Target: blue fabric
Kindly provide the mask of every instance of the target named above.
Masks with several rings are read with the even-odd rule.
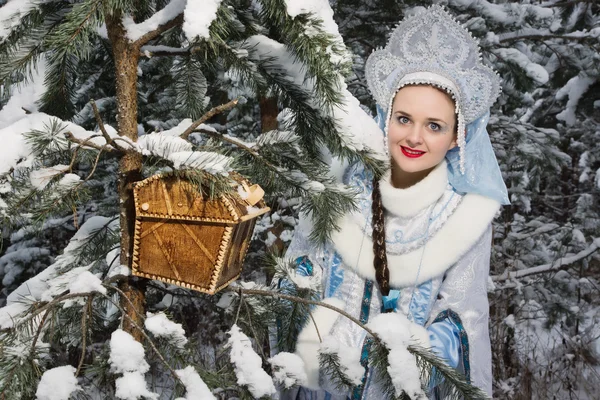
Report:
[[[489,120],[490,115],[489,111],[484,115],[467,125],[466,146],[465,175],[460,173],[460,160],[458,146],[450,150],[446,156],[448,167],[448,181],[458,193],[475,193],[495,200],[504,205],[510,204],[506,187],[486,128]]]
[[[431,344],[431,349],[434,354],[447,361],[448,365],[455,369],[458,366],[461,354],[461,344],[459,334],[459,329],[453,322],[448,319],[445,319],[441,321],[433,323],[427,328]]]
[[[396,310],[397,306],[397,303],[400,295],[400,291],[398,290],[390,290],[388,295],[386,296],[382,296],[382,312],[391,311]]]
[[[426,318],[429,313],[429,308],[431,303],[432,293],[432,289],[433,283],[431,279],[417,286],[416,292],[412,296],[411,301],[409,307],[409,313],[412,317],[414,322],[422,326],[426,323]]]
[[[495,200],[504,205],[510,204],[507,190],[486,128],[489,120],[490,115],[489,111],[481,117],[467,125],[466,144],[465,152],[466,156],[465,165],[465,175],[460,173],[460,159],[458,146],[449,150],[446,156],[448,168],[448,179],[455,191],[462,194],[475,193]],[[386,112],[377,104],[377,115],[375,119],[385,136]]]

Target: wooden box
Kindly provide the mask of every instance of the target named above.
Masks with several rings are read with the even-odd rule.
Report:
[[[211,200],[202,195],[196,186],[186,179],[169,174],[154,176],[137,183],[134,189],[134,196],[136,215],[132,267],[133,275],[149,278],[211,294],[215,293],[228,285],[239,277],[257,217],[269,211],[262,199],[262,189],[256,185],[251,187],[240,178],[239,181],[249,195],[246,200],[236,193],[229,197],[223,196]]]

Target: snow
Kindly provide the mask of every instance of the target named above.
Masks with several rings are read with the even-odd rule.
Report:
[[[195,1],[188,1],[184,11],[184,17],[183,30],[188,40],[193,41],[196,37],[205,38],[209,38],[209,28],[212,22],[216,17],[217,11],[222,0],[197,0]]]
[[[20,25],[20,21],[22,17],[35,8],[39,7],[39,1],[31,0],[7,0],[6,4],[0,7],[0,42],[4,40],[12,31],[15,27]]]
[[[352,381],[354,385],[359,385],[365,372],[364,368],[360,363],[361,351],[361,347],[352,347],[342,344],[334,336],[326,336],[320,346],[320,353],[325,354],[334,354],[338,356],[340,364],[340,370]]]
[[[267,360],[273,366],[273,373],[275,381],[287,389],[295,385],[301,386],[306,384],[307,378],[304,362],[298,355],[286,352],[281,352]]]
[[[421,387],[420,375],[420,371],[416,364],[416,358],[407,350],[407,346],[411,343],[410,326],[411,323],[403,313],[392,312],[394,313],[382,313],[373,318],[367,325],[371,329],[378,335],[389,351],[388,360],[389,365],[387,370],[394,386],[396,395],[400,396],[403,390],[413,399],[427,399]]]
[[[249,194],[242,185],[239,185],[237,189],[237,192],[240,197],[242,200],[246,200],[248,198]]]
[[[72,173],[68,173],[63,176],[58,183],[59,187],[66,190],[71,189],[80,183],[81,179],[78,175]]]
[[[577,75],[569,80],[564,87],[559,90],[556,94],[556,99],[561,100],[568,96],[568,100],[565,109],[556,116],[556,118],[565,122],[567,126],[573,126],[577,120],[575,113],[580,99],[587,91],[591,85],[595,83],[595,79],[584,75]]]
[[[335,43],[342,48],[344,47],[343,40],[339,32],[337,23],[334,21],[333,12],[328,0],[305,0],[301,1],[295,0],[286,0],[287,13],[293,18],[301,14],[311,13],[316,17],[322,20],[322,28],[324,32],[332,36]],[[346,57],[335,54],[330,48],[326,50],[330,57],[330,59],[334,64],[340,62],[345,61]],[[304,33],[310,36],[312,32],[308,30]]]
[[[27,309],[27,303],[38,301],[49,301],[67,289],[71,279],[90,267],[71,268],[73,272],[66,280],[63,273],[64,269],[71,267],[76,258],[75,254],[79,248],[87,239],[91,235],[108,224],[109,229],[113,230],[117,228],[119,220],[95,215],[86,221],[72,238],[62,254],[57,257],[54,263],[35,276],[25,282],[7,296],[7,306],[0,308],[0,327],[4,328],[11,327],[19,318],[21,313]]]
[[[515,318],[513,314],[509,314],[504,320],[504,323],[508,326],[514,329],[515,325]]]
[[[548,72],[540,65],[531,61],[528,57],[517,49],[513,48],[499,48],[494,50],[494,53],[499,55],[502,59],[516,64],[523,69],[524,69],[527,75],[539,84],[544,84],[548,82],[549,78]]]
[[[52,179],[55,176],[64,172],[68,169],[68,165],[59,164],[51,167],[35,170],[30,173],[30,179],[32,186],[39,190],[43,190]]]
[[[147,387],[144,375],[149,370],[149,366],[145,359],[145,353],[144,348],[141,343],[137,342],[131,335],[120,329],[118,329],[112,333],[110,343],[110,354],[109,361],[113,372],[124,375],[116,380],[116,396],[121,399],[128,400],[136,400],[142,396],[152,399],[158,399],[158,395],[150,392]]]
[[[76,369],[72,366],[68,365],[50,369],[44,372],[38,385],[36,393],[36,400],[69,400],[71,394],[80,389],[77,379],[75,376]]]
[[[106,294],[107,289],[102,285],[102,281],[96,276],[89,271],[86,270],[77,275],[73,282],[68,286],[70,293],[79,293],[98,292],[104,294]]]
[[[176,373],[183,383],[186,389],[186,398],[178,398],[174,400],[195,400],[199,399],[206,400],[216,400],[216,398],[196,371],[193,366],[188,366],[181,370],[175,370]]]
[[[170,154],[168,159],[172,161],[175,169],[189,168],[194,169],[200,169],[213,174],[227,174],[230,170],[230,165],[233,158],[212,152],[200,151],[182,151]]]
[[[247,386],[248,389],[255,398],[275,394],[276,390],[272,379],[262,368],[262,362],[260,357],[253,349],[250,339],[234,324],[228,333],[229,337],[227,344],[230,349],[230,359],[234,367],[238,384]]]
[[[150,312],[147,312],[145,323],[145,328],[157,337],[164,337],[170,339],[171,343],[179,348],[183,348],[187,342],[187,338],[185,336],[185,332],[181,324],[169,320],[165,314],[161,312],[154,314]]]
[[[4,128],[27,116],[25,109],[34,114],[37,110],[37,102],[45,92],[46,89],[44,84],[47,65],[43,57],[38,62],[35,69],[33,69],[30,79],[26,83],[10,88],[14,91],[11,96],[6,105],[0,109],[0,128]],[[17,3],[17,1],[13,0],[13,3],[9,3],[3,7],[0,7],[0,16],[10,4]],[[0,21],[0,31],[2,28],[2,24]],[[1,137],[6,134],[0,134]]]
[[[123,24],[127,32],[127,36],[131,42],[135,42],[144,35],[155,30],[160,26],[174,19],[183,12],[186,5],[186,0],[172,0],[169,4],[146,20],[138,24],[136,24],[131,16],[125,16],[123,19]],[[192,3],[195,1],[189,1]]]

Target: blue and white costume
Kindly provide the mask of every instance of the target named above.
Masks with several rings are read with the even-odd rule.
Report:
[[[374,256],[372,238],[372,176],[359,165],[349,166],[344,175],[344,183],[358,190],[358,211],[343,217],[327,246],[318,251],[307,239],[310,228],[298,229],[287,253],[288,257],[298,258],[301,270],[313,274],[322,274],[322,300],[340,308],[365,323],[381,312],[383,307],[406,315],[412,323],[409,329],[414,342],[431,349],[491,397],[492,392],[491,355],[488,327],[489,311],[487,291],[492,235],[491,223],[501,204],[508,204],[507,192],[486,129],[490,108],[500,93],[500,80],[495,72],[481,63],[478,44],[462,26],[440,6],[432,6],[404,20],[395,28],[386,47],[374,52],[366,62],[367,83],[377,103],[379,121],[387,147],[387,117],[397,91],[407,85],[431,85],[444,90],[453,98],[456,107],[458,148],[448,152],[445,160],[417,184],[406,189],[392,187],[390,172],[383,176],[379,184],[385,215],[385,234],[391,293],[383,299],[375,281]],[[332,335],[348,347],[362,349],[361,364],[366,365],[366,332],[346,318],[327,308],[317,307],[312,313],[313,318],[299,334],[296,352],[304,361],[308,377],[306,386],[283,397],[298,399],[385,399],[382,390],[368,366],[362,384],[348,393],[340,393],[319,370],[319,336]],[[432,399],[444,399],[443,383],[434,387],[429,395]]]
[[[394,189],[389,182],[389,175],[383,177],[380,183],[383,204],[386,210],[386,242],[392,291],[389,296],[395,310],[408,315],[415,325],[413,336],[419,336],[422,346],[429,347],[452,366],[462,371],[471,382],[491,394],[491,360],[488,324],[487,280],[489,269],[491,241],[491,222],[500,205],[497,201],[477,194],[459,195],[448,184],[447,164],[443,162],[419,183],[407,189]],[[288,257],[306,256],[314,268],[319,268],[323,275],[323,297],[325,301],[339,307],[365,322],[382,311],[382,298],[375,280],[371,232],[371,177],[356,165],[346,172],[346,182],[362,191],[359,197],[360,210],[344,218],[330,245],[318,251],[306,238],[306,232],[298,230],[287,252]],[[340,392],[335,397],[335,389],[324,379],[319,380],[318,350],[320,345],[318,334],[311,321],[299,335],[296,352],[304,360],[309,377],[307,388],[327,388],[327,392],[314,392],[304,389],[298,398],[317,399],[354,399],[353,394]],[[367,333],[346,318],[329,309],[317,307],[312,313],[321,335],[332,335],[344,344],[353,348],[362,347]],[[382,399],[382,393],[368,372],[360,399]],[[418,326],[427,326],[427,333],[422,330]]]

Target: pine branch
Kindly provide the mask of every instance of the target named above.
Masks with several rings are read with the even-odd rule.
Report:
[[[229,102],[213,108],[210,110],[199,119],[190,125],[180,136],[182,138],[187,140],[190,134],[199,126],[214,116],[222,112],[229,110],[237,105],[240,99],[234,99]]]
[[[321,370],[336,386],[339,391],[350,390],[355,386],[354,382],[343,371],[339,355],[335,353],[327,353],[319,352],[319,363]]]
[[[174,18],[168,21],[161,25],[156,29],[145,34],[133,43],[133,46],[139,49],[144,45],[150,41],[158,37],[165,32],[179,25],[183,24],[184,17],[182,12]]]

